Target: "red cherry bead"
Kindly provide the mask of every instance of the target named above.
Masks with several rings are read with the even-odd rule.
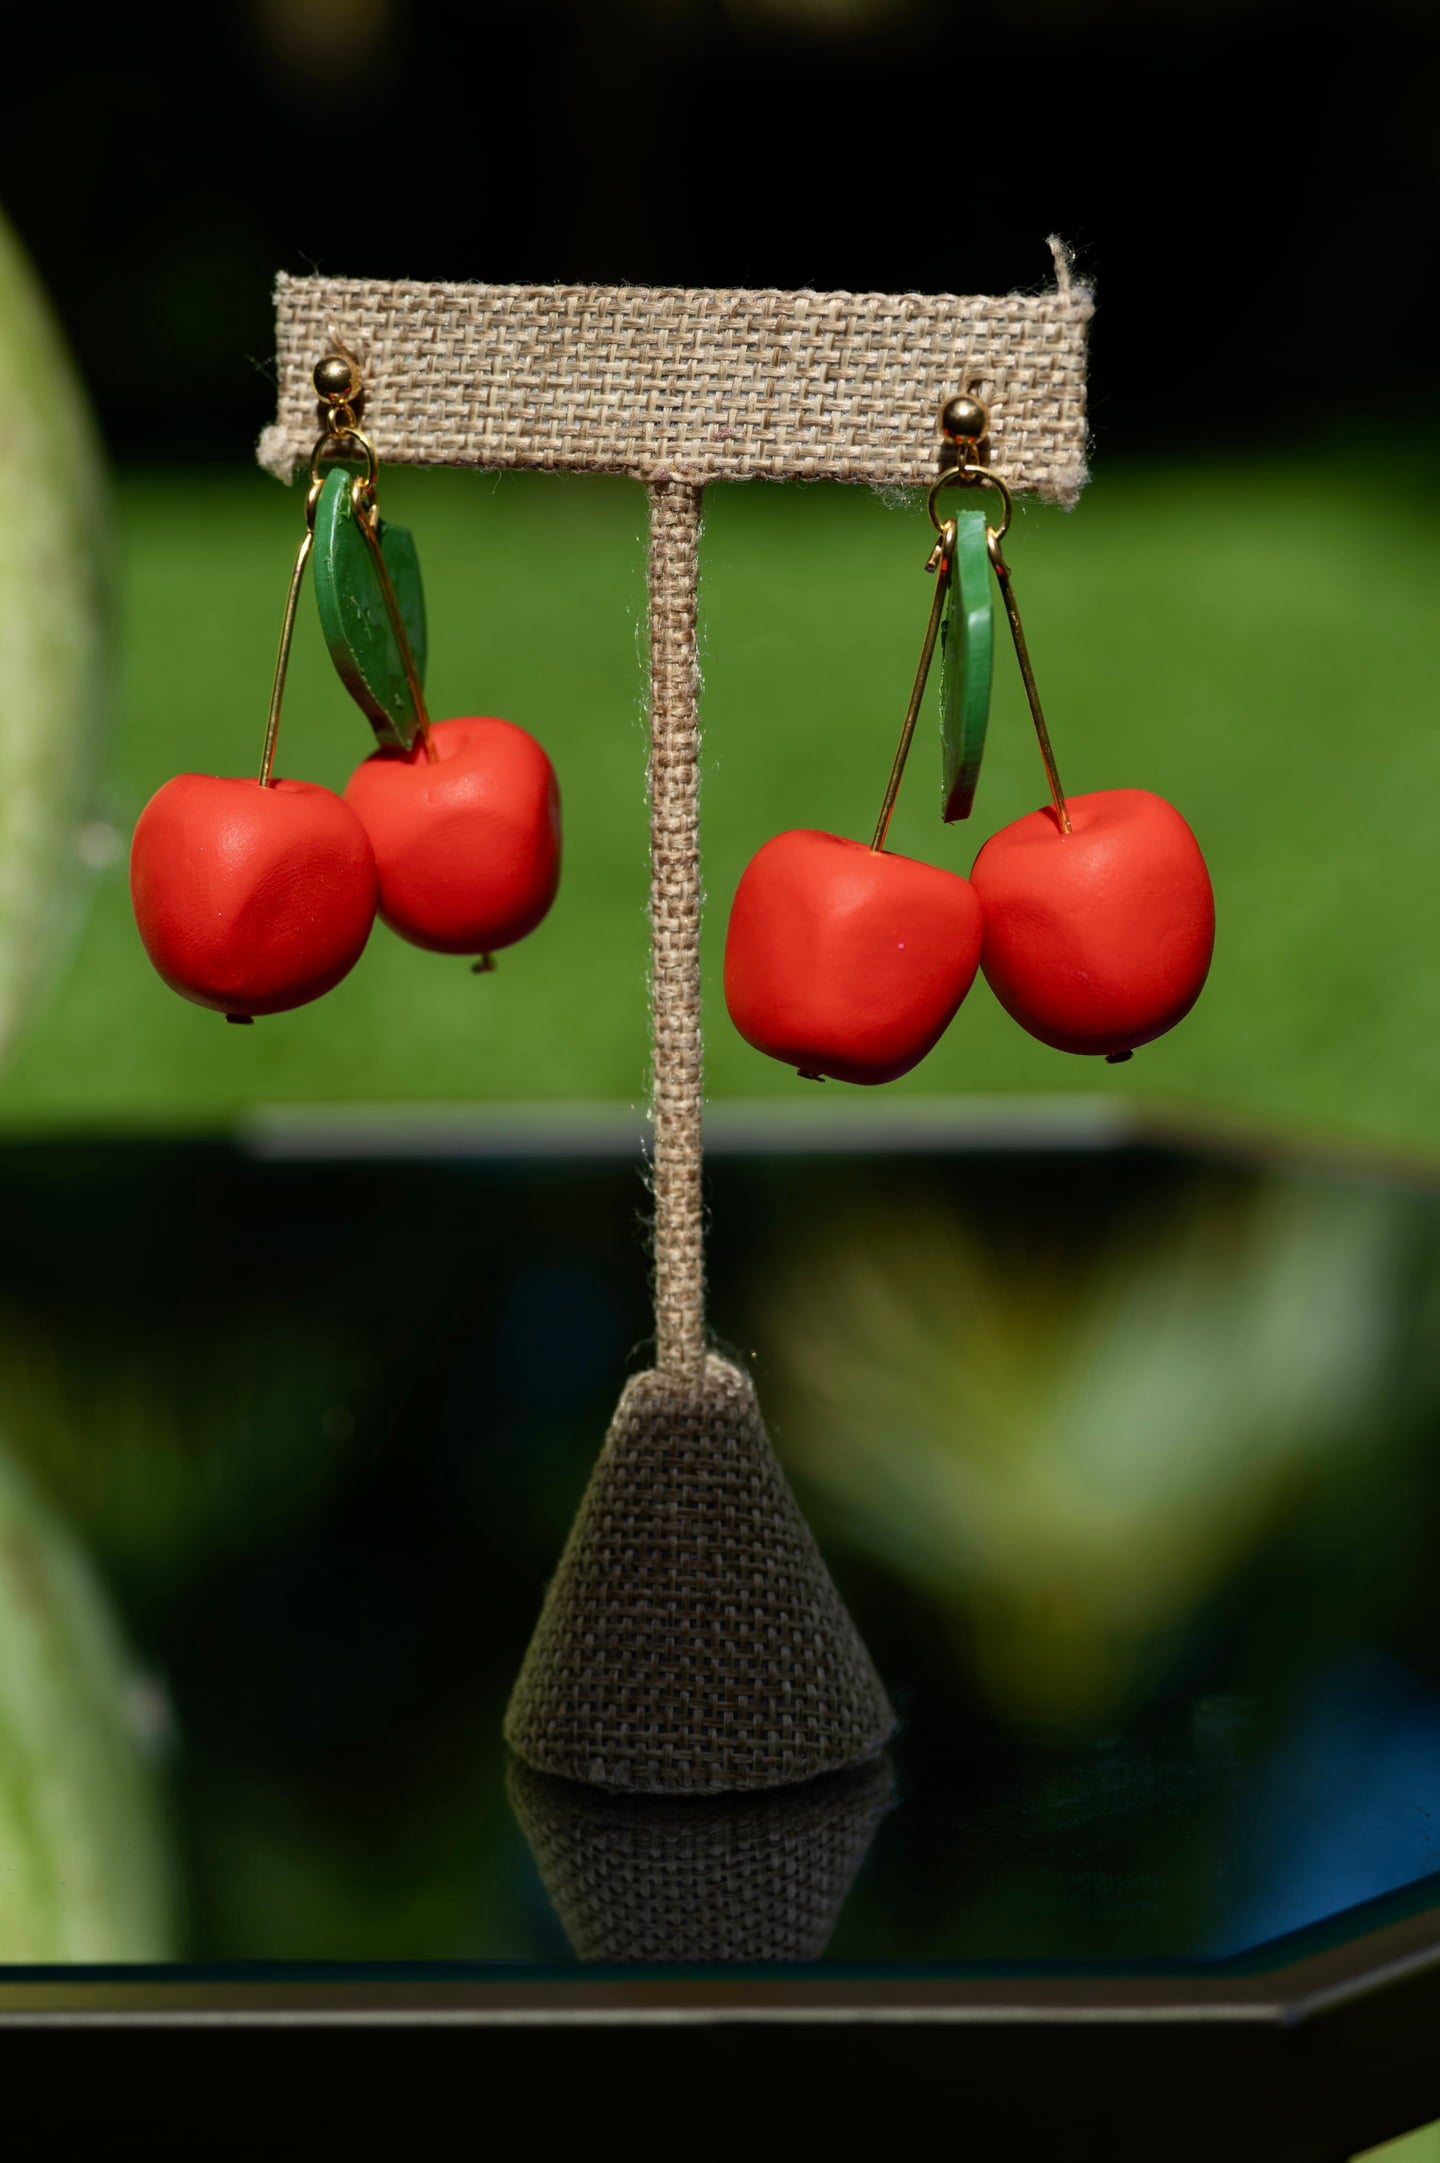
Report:
[[[482,954],[512,945],[537,927],[551,906],[558,888],[561,850],[560,799],[554,768],[544,750],[526,731],[501,718],[476,717],[448,720],[431,728],[437,759],[433,764],[419,743],[409,756],[379,751],[360,765],[349,782],[345,797],[371,837],[380,879],[380,913],[391,928],[418,947],[449,954]]]
[[[970,988],[980,959],[983,919],[971,884],[952,872],[827,833],[801,830],[780,834],[759,851],[742,876],[730,917],[725,960],[725,997],[734,1025],[752,1046],[802,1071],[868,1086],[892,1081],[911,1070],[936,1045]]]
[[[1204,858],[1187,822],[1167,801],[1145,790],[1112,790],[1068,799],[1072,831],[1065,835],[1052,808],[1034,812],[996,834],[981,850],[971,875],[984,912],[984,973],[1004,1008],[1031,1034],[1060,1051],[1120,1058],[1169,1031],[1191,1010],[1206,980],[1214,942],[1214,899]]]
[[[151,961],[168,986],[197,1004],[240,1018],[279,1013],[308,1003],[336,986],[360,958],[374,924],[378,887],[372,849],[363,828],[338,795],[320,786],[284,779],[264,788],[255,780],[186,774],[169,781],[147,804],[136,827],[131,856],[131,889],[136,921]]]

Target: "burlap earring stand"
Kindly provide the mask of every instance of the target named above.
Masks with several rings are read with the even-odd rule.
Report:
[[[802,1785],[751,1795],[677,1800],[618,1794],[539,1773],[513,1759],[508,1780],[510,1798],[556,1912],[578,1959],[588,1962],[809,1962],[823,1958],[853,1884],[894,1794],[893,1773],[884,1757]]]
[[[260,441],[261,462],[287,480],[308,457],[316,430],[311,370],[338,339],[359,359],[366,381],[365,424],[382,462],[627,473],[645,483],[650,499],[651,795],[655,1367],[628,1385],[546,1599],[510,1705],[505,1732],[517,1754],[538,1770],[615,1789],[694,1796],[803,1782],[876,1755],[894,1726],[888,1700],[775,1461],[748,1377],[707,1350],[703,1268],[698,665],[696,651],[700,520],[704,485],[722,479],[836,480],[890,488],[921,487],[935,478],[938,406],[969,380],[991,410],[990,463],[1013,490],[1073,504],[1085,476],[1085,338],[1093,303],[1055,242],[1056,287],[1039,294],[990,297],[436,285],[329,278],[281,279],[278,286],[279,413]]]

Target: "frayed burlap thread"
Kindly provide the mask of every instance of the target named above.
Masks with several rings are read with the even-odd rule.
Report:
[[[895,1726],[885,1692],[771,1450],[749,1377],[713,1355],[699,1375],[650,1371],[632,1379],[624,1394],[548,1594],[510,1704],[505,1732],[515,1753],[541,1771],[614,1789],[675,1796],[758,1789],[805,1781],[879,1753]]]
[[[847,1772],[770,1794],[684,1801],[611,1795],[534,1772],[513,1760],[509,1772],[509,1797],[567,1938],[580,1961],[610,1963],[796,1963],[822,1960],[878,1827],[894,1798],[893,1773],[883,1757]]]

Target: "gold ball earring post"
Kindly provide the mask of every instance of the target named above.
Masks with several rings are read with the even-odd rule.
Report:
[[[989,411],[983,401],[969,393],[961,393],[948,398],[941,409],[939,420],[941,432],[952,442],[979,442],[988,434],[990,425]]]
[[[324,356],[315,366],[312,379],[317,396],[328,405],[353,405],[363,387],[359,368],[350,356],[336,352]]]

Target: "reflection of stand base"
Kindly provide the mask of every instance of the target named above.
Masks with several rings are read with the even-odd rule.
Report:
[[[821,1960],[894,1787],[888,1760],[877,1761],[781,1792],[733,1798],[653,1799],[613,1795],[534,1772],[512,1760],[508,1791],[549,1895],[578,1958],[598,1962],[801,1962]]]
[[[507,1714],[505,1736],[518,1756],[536,1769],[610,1788],[653,1794],[700,1794],[765,1788],[806,1781],[875,1756],[895,1725],[884,1691],[772,1452],[748,1376],[714,1356],[699,1378],[653,1371],[633,1378],[624,1394],[548,1594]]]

